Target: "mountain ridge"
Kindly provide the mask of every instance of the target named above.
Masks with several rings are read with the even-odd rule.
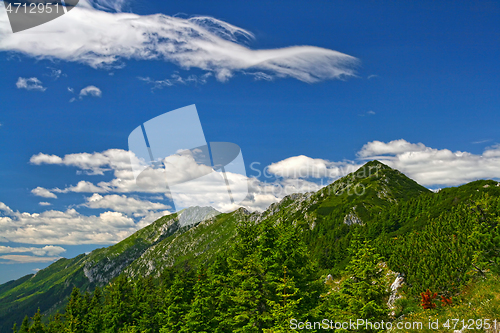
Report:
[[[225,247],[236,234],[237,224],[244,222],[259,223],[264,220],[270,219],[277,223],[287,222],[301,226],[313,253],[319,257],[324,267],[333,267],[345,261],[345,247],[349,242],[349,229],[368,224],[379,219],[382,212],[393,206],[424,194],[429,195],[435,194],[398,171],[376,161],[371,161],[352,173],[315,192],[297,193],[286,196],[280,202],[272,204],[262,213],[252,213],[242,208],[231,213],[218,215],[192,225],[180,225],[178,216],[180,212],[163,217],[118,243],[106,248],[96,249],[87,255],[83,254],[71,259],[61,259],[34,275],[29,275],[0,286],[0,311],[6,313],[0,317],[0,333],[9,330],[12,322],[21,320],[12,315],[13,311],[22,309],[22,313],[34,313],[39,306],[44,313],[49,314],[61,309],[74,286],[84,290],[91,290],[96,286],[102,286],[122,273],[133,279],[138,276],[150,276],[158,277],[163,269],[173,266],[191,265],[208,261]],[[376,173],[366,172],[375,169]],[[358,192],[353,192],[357,186]]]

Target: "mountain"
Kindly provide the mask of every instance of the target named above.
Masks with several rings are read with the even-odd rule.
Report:
[[[193,266],[211,260],[215,254],[224,250],[235,236],[238,224],[248,222],[259,223],[265,220],[281,223],[290,223],[302,228],[304,237],[312,254],[318,258],[321,268],[334,274],[343,268],[349,257],[347,250],[352,237],[352,231],[361,228],[366,234],[375,237],[380,234],[403,233],[425,224],[430,215],[419,213],[425,209],[438,214],[450,205],[465,200],[472,195],[485,192],[500,196],[500,189],[495,181],[478,181],[456,188],[445,189],[435,194],[398,171],[376,161],[370,161],[356,171],[334,182],[315,193],[293,194],[286,197],[280,202],[273,204],[263,213],[251,213],[241,208],[229,214],[222,214],[205,207],[196,207],[163,217],[113,246],[96,250],[87,255],[83,254],[71,259],[61,259],[36,274],[0,285],[0,332],[9,332],[14,322],[20,323],[25,314],[34,314],[39,307],[42,313],[49,314],[62,310],[74,286],[84,290],[92,290],[97,286],[104,286],[121,274],[133,279],[146,276],[158,277],[165,268],[173,266]],[[200,223],[189,222],[200,220],[200,216],[209,217]],[[426,204],[429,200],[434,203],[431,210]]]

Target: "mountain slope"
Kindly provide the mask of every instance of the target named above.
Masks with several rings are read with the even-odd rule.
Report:
[[[292,223],[301,226],[312,253],[317,256],[323,269],[341,268],[347,257],[346,250],[349,244],[352,230],[363,227],[366,233],[380,233],[386,226],[384,221],[398,218],[390,230],[401,230],[413,220],[411,214],[399,217],[400,206],[410,206],[421,197],[438,198],[443,203],[437,210],[446,209],[446,204],[458,200],[465,200],[469,195],[486,191],[496,194],[500,189],[494,181],[479,181],[457,188],[446,189],[436,194],[421,186],[401,173],[377,161],[371,161],[355,172],[338,180],[315,193],[293,194],[272,205],[263,213],[250,213],[243,209],[227,214],[219,214],[193,226],[178,218],[183,212],[164,217],[113,246],[96,250],[88,255],[81,255],[72,259],[61,259],[35,275],[30,275],[0,286],[0,332],[9,332],[13,322],[20,322],[26,313],[34,313],[39,306],[43,313],[52,313],[63,306],[74,285],[85,290],[104,285],[122,273],[132,278],[151,275],[157,278],[163,269],[170,266],[191,265],[210,260],[216,252],[222,251],[236,234],[236,227],[240,222],[251,221],[258,223],[266,219],[279,223]],[[198,217],[198,212],[191,211],[184,215]]]

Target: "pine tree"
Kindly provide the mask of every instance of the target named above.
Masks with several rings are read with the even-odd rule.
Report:
[[[134,290],[135,294],[135,312],[133,315],[137,322],[137,329],[142,333],[150,333],[159,331],[160,326],[154,316],[160,311],[160,301],[158,297],[158,289],[155,285],[151,276],[145,278],[140,278],[136,281]]]
[[[50,318],[48,323],[46,327],[46,333],[57,333],[64,332],[65,330],[65,324],[62,319],[62,316],[58,311],[54,316]]]
[[[83,324],[83,319],[84,309],[82,305],[82,297],[79,288],[74,287],[71,294],[70,299],[66,307],[65,315],[66,319],[67,327],[68,332],[73,333],[83,333],[84,329]]]
[[[339,292],[330,294],[327,303],[334,307],[333,313],[343,319],[364,319],[370,321],[379,321],[388,317],[388,310],[385,303],[387,295],[387,290],[384,284],[382,268],[380,266],[382,259],[375,251],[369,242],[365,241],[361,243],[359,236],[355,236],[352,243],[350,250],[354,254],[349,264],[346,269],[347,278],[342,282]]]
[[[32,324],[29,330],[30,333],[45,333],[45,328],[43,324],[42,323],[42,317],[40,313],[40,309],[38,308],[37,312],[35,314],[31,319],[32,319]]]
[[[27,315],[26,315],[23,320],[20,328],[18,332],[19,333],[29,333],[30,323],[30,321]]]
[[[163,324],[160,333],[167,332],[178,332],[181,328],[185,326],[185,315],[188,313],[193,293],[194,277],[194,272],[181,270],[178,274],[176,274],[173,282],[166,294],[165,304],[161,314],[162,318],[161,321]]]
[[[193,299],[190,308],[185,317],[185,326],[179,331],[188,333],[195,332],[209,332],[214,330],[214,320],[216,308],[216,304],[215,291],[212,287],[209,279],[207,270],[203,267],[198,269],[196,273],[197,279],[193,289]]]
[[[103,317],[107,329],[111,332],[117,332],[127,324],[132,324],[133,302],[134,304],[132,287],[124,275],[119,275],[106,289],[106,298],[105,305],[103,309],[104,316]]]
[[[103,322],[102,318],[103,316],[102,312],[103,308],[102,301],[102,292],[100,287],[96,287],[93,293],[93,295],[90,301],[89,307],[87,313],[88,313],[88,317],[86,331],[88,333],[98,333],[102,332],[103,328]]]
[[[299,289],[295,287],[293,277],[287,276],[287,267],[283,266],[283,277],[278,285],[278,290],[280,290],[277,296],[283,300],[279,301],[268,300],[268,303],[271,309],[270,312],[270,316],[274,323],[271,329],[264,329],[263,333],[281,333],[290,332],[290,323],[291,319],[301,319],[302,316],[299,312],[299,304],[303,298],[296,298],[299,293]]]

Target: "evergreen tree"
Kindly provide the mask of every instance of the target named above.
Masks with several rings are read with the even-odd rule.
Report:
[[[105,297],[106,297],[105,305],[103,309],[103,321],[104,319],[106,329],[110,332],[116,333],[127,324],[132,324],[132,315],[134,311],[133,306],[134,302],[133,297],[132,287],[124,275],[119,275],[106,289]]]
[[[43,324],[42,323],[42,317],[40,313],[40,309],[38,308],[37,312],[35,314],[32,318],[32,324],[29,330],[30,333],[45,333],[45,328]]]
[[[173,282],[166,294],[165,304],[161,316],[162,329],[160,329],[160,333],[169,332],[179,332],[182,327],[185,326],[185,315],[189,312],[190,302],[193,295],[194,275],[194,271],[188,271],[180,270],[180,272],[175,275]]]
[[[93,293],[87,313],[88,313],[88,317],[86,331],[88,333],[98,333],[102,332],[103,328],[103,317],[102,292],[100,287],[96,287]]]
[[[302,315],[299,310],[299,304],[303,298],[295,298],[299,293],[299,289],[295,287],[293,277],[287,276],[287,267],[283,266],[283,277],[278,285],[278,290],[280,290],[277,296],[283,300],[278,301],[268,300],[268,303],[271,309],[270,312],[270,316],[274,323],[271,329],[264,329],[263,333],[281,333],[290,332],[290,323],[291,319],[301,319]]]
[[[66,307],[65,315],[66,319],[67,327],[67,331],[70,333],[84,333],[83,318],[85,309],[83,307],[81,294],[79,288],[74,287],[71,294],[70,299]]]
[[[62,316],[58,311],[54,316],[50,318],[48,323],[46,327],[46,333],[57,333],[64,332],[65,330],[65,324],[62,319]]]
[[[23,320],[20,328],[18,332],[19,333],[29,333],[30,323],[29,317],[26,315]]]

